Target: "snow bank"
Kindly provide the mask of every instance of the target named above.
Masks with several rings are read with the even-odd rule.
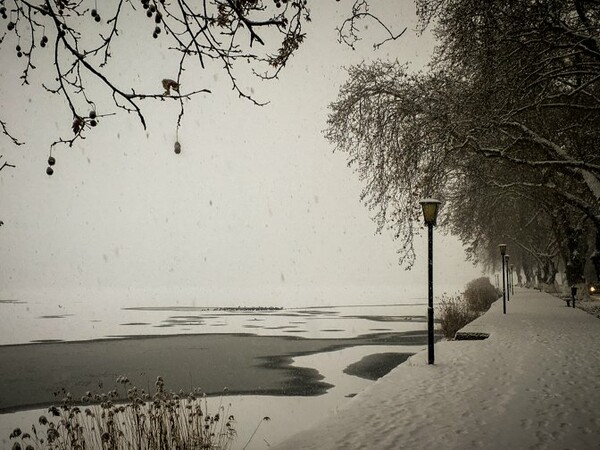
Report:
[[[280,449],[363,449],[433,448],[456,449],[482,448],[489,449],[583,449],[600,448],[600,320],[578,309],[567,308],[562,300],[537,291],[518,289],[507,306],[507,315],[502,315],[502,300],[495,302],[489,312],[467,326],[464,331],[489,333],[491,337],[482,341],[445,341],[436,345],[436,365],[426,365],[426,351],[418,353],[357,396],[336,414],[314,429],[298,434],[276,447]]]

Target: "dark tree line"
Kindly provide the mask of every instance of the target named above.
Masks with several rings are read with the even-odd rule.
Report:
[[[349,162],[365,182],[363,199],[372,210],[379,229],[390,227],[399,241],[400,260],[410,265],[414,258],[412,238],[420,217],[418,198],[436,196],[445,201],[443,223],[466,244],[471,257],[494,267],[500,260],[498,243],[508,243],[512,261],[524,277],[552,283],[560,270],[566,273],[569,284],[582,281],[585,267],[599,268],[600,224],[600,2],[593,0],[544,0],[507,2],[502,0],[421,0],[417,1],[422,27],[434,27],[438,42],[434,60],[425,71],[414,74],[398,62],[380,62],[352,67],[336,102],[332,104],[326,135],[339,151],[347,153]]]

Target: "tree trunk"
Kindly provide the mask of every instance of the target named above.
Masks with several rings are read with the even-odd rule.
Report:
[[[566,265],[566,271],[567,281],[571,287],[572,286],[585,281],[584,275],[586,248],[587,246],[584,237],[583,230],[580,228],[568,227],[566,231],[568,255],[569,259]]]
[[[596,228],[595,245],[595,249],[590,258],[594,268],[596,277],[596,282],[600,282],[600,229]]]

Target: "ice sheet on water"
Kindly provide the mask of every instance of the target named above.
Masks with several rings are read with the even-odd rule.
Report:
[[[401,332],[425,329],[424,317],[425,307],[419,304],[336,306],[285,309],[219,308],[210,308],[190,306],[123,306],[116,304],[87,304],[83,302],[67,305],[13,302],[2,304],[3,312],[0,316],[0,345],[19,344],[52,340],[87,340],[122,336],[221,333],[250,333],[262,335],[301,335],[312,338],[347,338],[380,331]],[[373,326],[377,322],[385,323],[386,327]]]

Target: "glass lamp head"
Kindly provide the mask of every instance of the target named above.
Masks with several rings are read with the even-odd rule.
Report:
[[[439,207],[441,203],[438,199],[428,198],[427,199],[423,199],[419,202],[422,207],[425,224],[430,225],[436,225],[438,212],[439,211]]]

